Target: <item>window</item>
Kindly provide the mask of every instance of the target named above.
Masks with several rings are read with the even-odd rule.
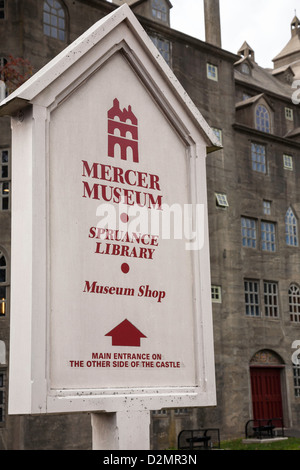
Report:
[[[5,211],[10,209],[10,153],[8,149],[2,149],[0,152],[0,166],[1,164],[0,171],[0,210]]]
[[[295,397],[300,397],[300,366],[299,364],[297,365],[293,365],[293,371],[294,387],[294,391]]]
[[[0,423],[3,423],[5,420],[5,372],[0,370]]]
[[[243,63],[241,67],[242,74],[243,73],[247,75],[250,75],[250,69],[248,65],[249,64]]]
[[[257,238],[256,229],[256,221],[253,219],[242,217],[241,221],[242,241],[242,245],[243,247],[252,248],[256,248],[256,242]]]
[[[258,105],[256,108],[256,129],[261,131],[263,132],[270,133],[270,118],[269,113],[266,107],[262,105]]]
[[[275,225],[274,223],[262,221],[261,224],[261,246],[263,251],[267,251],[274,252],[276,251],[276,240],[275,229]]]
[[[286,214],[285,219],[285,228],[286,240],[286,244],[290,246],[298,246],[298,237],[297,220],[291,208],[289,208]]]
[[[175,415],[179,415],[186,414],[190,411],[189,410],[188,408],[178,408],[174,409],[174,411]]]
[[[223,143],[222,140],[222,130],[217,128],[212,128],[212,129],[217,137],[221,145]]]
[[[266,215],[270,215],[271,213],[271,201],[263,200],[263,213]]]
[[[279,316],[278,297],[278,292],[277,283],[275,282],[265,281],[264,284],[264,296],[265,316],[268,317],[272,318],[276,318]]]
[[[220,193],[216,193],[216,197],[217,205],[220,207],[229,207],[228,201],[227,199],[227,195],[225,194]]]
[[[293,121],[293,110],[291,108],[285,107],[285,118],[288,120]]]
[[[209,63],[207,65],[207,77],[212,80],[217,81],[218,81],[218,67]]]
[[[246,314],[247,316],[256,317],[260,316],[260,311],[259,304],[260,306],[259,297],[259,283],[258,281],[250,280],[245,280],[244,282],[245,302]]]
[[[44,34],[51,37],[64,41],[66,34],[66,27],[65,12],[63,8],[61,3],[57,0],[44,0],[43,19],[43,26]]]
[[[216,303],[220,303],[222,302],[221,295],[221,287],[219,286],[212,285],[211,288],[211,296],[212,302]]]
[[[0,0],[0,19],[5,19],[5,0]]]
[[[295,284],[291,284],[290,288],[289,289],[289,305],[290,321],[299,323],[300,321],[300,290],[299,286]]]
[[[248,98],[252,98],[250,97],[252,96],[247,93],[243,93],[242,100],[244,101],[250,99]]]
[[[162,0],[152,0],[152,15],[153,17],[162,21],[167,22],[167,9],[164,1]]]
[[[153,410],[152,414],[156,416],[167,416],[167,410],[163,409],[159,410]]]
[[[7,309],[7,290],[8,286],[7,277],[7,268],[6,259],[3,253],[0,250],[0,318],[6,315]]]
[[[170,42],[160,38],[156,37],[152,36],[154,37],[150,37],[155,46],[156,46],[160,53],[168,64],[170,65],[170,60],[171,56],[170,51]]]
[[[266,173],[266,148],[265,146],[260,144],[252,143],[251,148],[252,168],[255,171],[263,173]]]
[[[290,155],[284,154],[283,157],[283,163],[284,169],[293,171],[293,157]]]
[[[246,316],[251,317],[261,317],[261,306],[260,304],[263,299],[264,310],[262,309],[265,317],[273,319],[279,317],[279,305],[278,286],[277,282],[271,281],[263,281],[263,295],[261,299],[260,292],[260,280],[253,280],[245,279],[244,282],[245,306],[245,310]]]

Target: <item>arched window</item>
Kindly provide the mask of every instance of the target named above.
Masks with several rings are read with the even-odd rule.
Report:
[[[0,250],[0,318],[6,315],[7,307],[7,264],[6,259],[3,253]]]
[[[255,120],[256,125],[256,129],[261,131],[263,132],[270,133],[271,129],[270,122],[270,116],[268,111],[266,107],[262,105],[258,105],[256,108],[256,122]]]
[[[43,26],[44,34],[51,37],[64,41],[66,37],[66,24],[65,11],[60,1],[56,0],[45,0],[43,10]]]
[[[290,246],[298,246],[298,237],[297,220],[291,208],[289,208],[286,214],[285,219],[285,228],[286,240],[286,244]]]
[[[299,323],[300,321],[300,289],[298,285],[296,284],[291,284],[290,288],[289,289],[289,305],[290,319],[292,322],[296,322]]]

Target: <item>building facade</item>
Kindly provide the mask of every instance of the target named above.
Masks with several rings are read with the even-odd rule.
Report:
[[[176,448],[178,433],[184,429],[219,428],[222,438],[243,436],[246,421],[256,418],[282,418],[288,433],[300,429],[300,367],[295,359],[300,338],[300,253],[299,238],[300,190],[297,184],[300,173],[300,113],[295,85],[300,78],[300,25],[297,16],[291,21],[291,40],[274,59],[274,69],[267,70],[257,65],[253,49],[245,42],[236,54],[223,50],[221,46],[219,0],[204,1],[206,40],[201,41],[170,28],[171,3],[167,0],[128,0],[127,2],[178,79],[222,143],[223,149],[207,156],[207,183],[208,189],[212,295],[216,370],[217,406],[213,408],[159,410],[152,412],[151,431],[151,448],[156,449]],[[91,449],[91,427],[89,414],[43,416],[9,416],[7,412],[9,349],[10,242],[11,160],[10,118],[2,117],[0,139],[1,162],[0,253],[0,449]],[[28,60],[34,72],[38,70],[95,22],[122,4],[124,0],[116,0],[112,3],[105,0],[1,0],[0,5],[1,65],[9,61],[11,56]]]

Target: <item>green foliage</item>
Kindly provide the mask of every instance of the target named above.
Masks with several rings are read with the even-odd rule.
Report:
[[[221,441],[221,449],[228,450],[287,450],[300,450],[300,438],[289,438],[288,439],[279,441],[275,441],[270,443],[261,443],[258,441],[257,443],[245,444],[242,441],[242,439],[231,440],[227,441]]]

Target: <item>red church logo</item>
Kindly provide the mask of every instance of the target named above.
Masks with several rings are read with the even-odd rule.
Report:
[[[137,163],[139,162],[138,147],[138,120],[131,110],[131,106],[128,106],[128,109],[124,108],[122,112],[120,108],[119,102],[116,97],[113,102],[113,107],[108,112],[108,156],[114,158],[118,149],[122,160],[127,160],[128,157],[132,157],[133,162]]]

